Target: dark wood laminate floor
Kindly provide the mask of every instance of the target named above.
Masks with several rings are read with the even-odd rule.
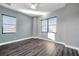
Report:
[[[0,47],[0,56],[78,56],[79,55],[78,51],[64,46],[64,45],[49,41],[37,39],[32,39],[34,38],[31,39],[22,41],[9,44],[1,46]]]

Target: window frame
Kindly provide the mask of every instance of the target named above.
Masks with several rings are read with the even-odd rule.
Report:
[[[47,33],[48,31],[48,21],[46,18],[46,20],[41,20],[41,32],[43,33]],[[46,21],[47,20],[47,26],[46,25],[47,28],[45,32],[43,31],[42,30],[42,21]]]
[[[41,32],[44,33],[55,33],[56,35],[56,32],[50,32],[49,29],[49,19],[53,18],[57,18],[57,16],[52,16],[54,17],[50,17],[46,19],[45,20],[47,20],[47,31],[45,32],[42,31],[42,21],[45,21],[43,20],[41,20]],[[53,24],[53,25],[57,25],[58,24]],[[57,23],[57,21],[55,22]]]
[[[2,15],[2,34],[9,34],[16,33],[16,31],[14,32],[9,32],[5,33],[3,30],[4,29],[3,26],[4,26],[3,21],[3,16],[7,16],[10,17],[15,18],[17,17],[5,14],[0,14]],[[15,25],[16,27],[16,24]]]
[[[50,27],[49,23],[49,19],[56,18],[57,20],[57,16],[52,17],[48,18],[48,32],[51,33],[55,33],[56,35],[56,32],[55,32],[51,31],[53,32],[49,31],[49,25]],[[53,24],[53,26],[57,25],[57,21],[56,19],[56,24]],[[51,24],[51,26],[52,26],[52,25]]]

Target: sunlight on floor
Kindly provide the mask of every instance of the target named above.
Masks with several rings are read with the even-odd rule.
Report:
[[[53,53],[56,48],[55,44],[53,43],[54,44],[50,43],[46,43],[46,53],[50,55],[53,54],[52,51]]]
[[[51,40],[55,40],[55,34],[53,33],[48,33],[48,38],[53,39]]]

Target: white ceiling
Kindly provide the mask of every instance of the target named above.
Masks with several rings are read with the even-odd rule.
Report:
[[[36,9],[31,9],[30,7],[32,3],[12,3],[8,4],[4,3],[0,3],[0,5],[1,5],[8,8],[21,12],[31,16],[37,16],[46,14],[54,11],[61,8],[65,7],[66,3],[39,3],[39,4]],[[33,13],[30,11],[35,11]],[[37,15],[37,13],[38,13],[38,14]]]

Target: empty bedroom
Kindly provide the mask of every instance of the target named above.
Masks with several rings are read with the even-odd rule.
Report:
[[[0,56],[79,56],[79,3],[0,3]]]

